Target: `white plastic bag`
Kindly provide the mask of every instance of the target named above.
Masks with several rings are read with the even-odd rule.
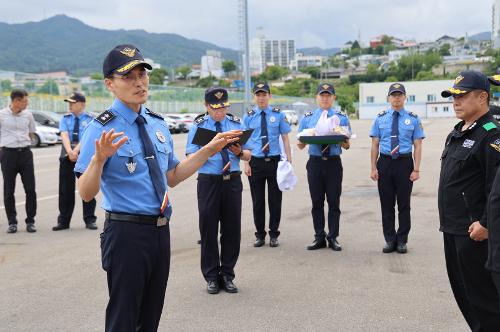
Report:
[[[277,171],[277,181],[279,189],[283,192],[286,191],[292,191],[295,186],[297,182],[297,178],[294,173],[292,165],[286,160],[280,160],[278,164]]]
[[[339,126],[340,122],[340,118],[338,116],[334,115],[333,116],[328,118],[328,111],[324,110],[326,111],[323,111],[315,127],[315,131],[317,136],[323,136],[332,135],[333,132],[336,127]]]

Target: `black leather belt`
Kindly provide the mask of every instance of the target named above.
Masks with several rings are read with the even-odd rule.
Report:
[[[155,225],[159,227],[164,226],[169,222],[169,218],[163,216],[141,215],[136,215],[116,213],[105,211],[105,219],[110,220],[128,222],[143,224]]]
[[[315,160],[335,160],[340,159],[340,156],[336,155],[332,156],[316,156],[312,155],[311,154],[310,159]]]
[[[12,148],[8,147],[2,147],[1,149],[5,151],[26,151],[30,150],[30,146],[27,146],[25,147]]]
[[[220,180],[227,181],[231,179],[232,178],[238,177],[241,175],[241,171],[235,171],[237,172],[232,172],[228,174],[224,175],[211,174],[199,173],[198,175],[198,179],[207,179]]]
[[[253,159],[259,160],[267,162],[272,161],[278,161],[282,158],[279,156],[274,156],[260,157],[256,157],[252,156],[252,160]]]
[[[399,154],[397,159],[401,159],[412,158],[412,153],[407,153],[403,154]],[[387,154],[382,154],[381,152],[380,156],[381,158],[392,159],[392,156]]]

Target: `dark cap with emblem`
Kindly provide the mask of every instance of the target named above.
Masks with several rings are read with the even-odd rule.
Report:
[[[402,94],[406,95],[406,91],[404,85],[403,85],[400,83],[394,83],[390,85],[388,92],[388,96],[396,92],[402,93]]]
[[[316,94],[318,95],[322,93],[326,92],[330,94],[335,95],[335,90],[333,85],[329,83],[321,83],[317,88],[317,92]]]
[[[478,90],[485,91],[489,93],[490,89],[490,81],[487,76],[482,73],[478,71],[471,70],[467,70],[459,73],[454,82],[453,87],[447,89],[441,92],[441,96],[444,98],[447,98],[451,96],[456,96],[463,95],[471,91]]]
[[[139,65],[143,65],[146,69],[152,70],[152,66],[144,60],[144,58],[139,49],[132,45],[128,44],[119,45],[114,48],[109,52],[104,61],[103,66],[103,73],[104,77],[108,77],[112,74],[115,73],[119,75],[124,75],[130,72],[134,68]]]
[[[82,102],[85,103],[86,101],[86,99],[84,95],[78,92],[73,92],[68,98],[64,99],[65,102],[74,103],[78,102]]]
[[[205,101],[211,108],[216,109],[224,107],[229,107],[230,105],[229,101],[228,100],[228,93],[226,89],[218,87],[211,87],[205,91]]]
[[[270,88],[268,84],[266,83],[256,83],[253,88],[253,94],[257,94],[256,93],[261,91],[263,92],[270,93]]]

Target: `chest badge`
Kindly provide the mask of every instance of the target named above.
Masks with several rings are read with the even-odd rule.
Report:
[[[133,174],[135,172],[137,164],[137,162],[134,162],[133,158],[131,157],[129,157],[129,159],[127,163],[126,164],[127,169],[130,174]]]
[[[270,117],[270,122],[273,123],[276,121],[276,118],[273,116]]]
[[[411,120],[410,119],[406,119],[404,122],[405,125],[410,125],[411,124]]]
[[[469,149],[472,148],[475,143],[475,142],[476,141],[467,139],[463,142],[462,147],[469,148]]]
[[[166,141],[166,139],[162,132],[158,130],[157,132],[156,130],[156,136],[158,140],[162,143],[165,143]]]
[[[500,152],[500,139],[495,140],[492,144],[489,145],[498,152]]]

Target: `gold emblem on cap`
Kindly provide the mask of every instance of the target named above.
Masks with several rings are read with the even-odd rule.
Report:
[[[491,78],[496,81],[500,81],[500,75],[498,74],[491,77]]]
[[[454,82],[455,85],[460,83],[464,78],[462,75],[460,75],[457,77],[456,78]]]
[[[328,89],[330,86],[326,84],[325,84],[321,86],[323,87],[321,88],[325,89]]]
[[[399,84],[394,84],[393,87],[394,88],[398,89],[399,88],[402,86]]]
[[[258,84],[257,87],[259,88],[263,88],[264,86],[264,84]]]
[[[127,47],[122,50],[119,52],[131,58],[135,56],[136,50],[137,49],[132,49]]]
[[[217,99],[221,99],[223,97],[224,93],[221,91],[218,92],[214,94]]]

